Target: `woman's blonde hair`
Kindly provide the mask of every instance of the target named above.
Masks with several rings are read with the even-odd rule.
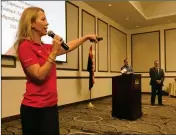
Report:
[[[37,17],[37,14],[39,11],[43,11],[44,13],[44,10],[38,7],[28,7],[30,8],[26,8],[23,12],[19,21],[18,28],[18,30],[16,34],[16,40],[14,44],[15,50],[16,48],[16,52],[18,55],[18,50],[19,46],[25,39],[32,40],[32,22],[34,22],[35,21]]]

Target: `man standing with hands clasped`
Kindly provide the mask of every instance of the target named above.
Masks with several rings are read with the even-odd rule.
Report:
[[[158,105],[163,105],[162,102],[162,89],[164,78],[164,73],[163,68],[162,70],[159,66],[159,62],[157,59],[154,63],[154,67],[152,68],[150,68],[149,75],[150,73],[151,82],[150,80],[151,89],[151,93],[152,91],[151,96],[151,105],[154,105],[155,103],[155,98],[157,93],[158,95]]]

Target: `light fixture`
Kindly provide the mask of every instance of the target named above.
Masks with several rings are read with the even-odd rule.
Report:
[[[110,7],[113,5],[109,4],[107,5]]]
[[[125,20],[129,20],[129,17],[126,17]]]
[[[137,29],[139,26],[136,26]]]
[[[173,20],[169,20],[167,22],[169,23]]]

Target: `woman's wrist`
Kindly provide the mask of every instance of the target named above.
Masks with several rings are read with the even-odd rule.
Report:
[[[48,57],[47,61],[53,64],[57,63],[56,62],[56,59],[55,61],[57,54],[57,52],[53,51],[48,55]]]
[[[51,57],[54,61],[56,59],[57,53],[56,51],[52,51],[49,55],[49,57]]]
[[[48,57],[47,61],[52,64],[56,64],[54,60],[49,57]]]
[[[88,35],[84,36],[85,40],[85,41],[90,39],[90,37],[91,36]]]

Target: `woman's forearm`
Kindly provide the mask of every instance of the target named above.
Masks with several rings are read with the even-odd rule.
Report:
[[[90,38],[87,36],[83,36],[85,37],[82,37],[78,39],[73,40],[67,43],[68,47],[69,45],[69,50],[65,50],[62,48],[61,48],[59,53],[57,54],[60,55],[70,52],[75,49],[81,45]]]
[[[73,40],[67,43],[69,47],[68,53],[69,52],[75,49],[89,39],[87,38],[89,37],[85,36],[83,37],[82,37],[78,39]]]

